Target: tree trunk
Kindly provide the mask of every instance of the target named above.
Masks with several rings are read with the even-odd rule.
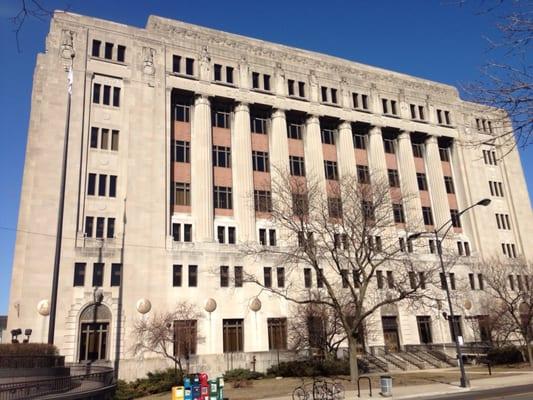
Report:
[[[349,335],[348,339],[349,349],[349,355],[350,375],[350,379],[353,384],[356,383],[359,376],[357,358],[357,340]]]
[[[533,368],[533,353],[532,346],[529,340],[526,344],[526,345],[528,356],[530,366],[532,366]]]

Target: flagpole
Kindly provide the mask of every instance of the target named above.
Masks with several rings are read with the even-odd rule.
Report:
[[[68,152],[69,132],[70,119],[71,101],[73,79],[73,74],[72,65],[73,61],[71,58],[71,63],[69,67],[67,81],[67,104],[64,142],[61,175],[57,227],[53,273],[49,323],[48,336],[48,343],[53,345],[54,341],[55,327],[57,303],[58,287],[60,265],[63,223],[66,176]]]

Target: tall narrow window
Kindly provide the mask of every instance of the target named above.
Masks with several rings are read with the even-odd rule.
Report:
[[[188,75],[194,75],[194,59],[190,58],[186,58],[186,69],[185,73]]]
[[[113,51],[113,43],[110,43],[106,42],[105,45],[104,57],[107,59],[112,59]]]
[[[100,55],[101,41],[93,39],[92,44],[92,51],[91,55],[94,57],[100,57]]]
[[[173,283],[173,287],[181,287],[182,285],[182,265],[173,265],[173,275],[172,279]]]
[[[196,265],[189,265],[188,268],[188,286],[191,287],[197,287],[198,283],[198,266]]]
[[[119,286],[121,285],[122,265],[123,264],[117,263],[112,263],[111,268],[111,275],[110,286],[115,287]]]
[[[96,222],[96,238],[103,238],[104,236],[104,232],[105,218],[103,217],[98,217]]]
[[[177,55],[173,55],[172,61],[173,63],[172,72],[176,73],[180,73],[181,61],[181,56]]]
[[[220,266],[220,286],[223,287],[228,287],[229,285],[229,266]]]
[[[93,103],[99,104],[100,102],[100,96],[101,88],[101,84],[95,83],[94,82],[93,89]]]
[[[99,175],[98,190],[98,195],[101,196],[105,196],[106,194],[106,189],[107,175],[103,174],[101,174]]]
[[[223,319],[223,353],[234,352],[242,352],[244,348],[244,344],[243,319]]]
[[[184,224],[184,242],[191,242],[192,240],[192,224]]]
[[[103,286],[104,265],[104,263],[94,263],[93,266],[93,273],[92,286],[95,287],[99,287]]]
[[[284,288],[285,286],[285,268],[283,267],[278,267],[276,268],[277,278],[277,284],[278,288]]]
[[[268,288],[272,287],[272,268],[270,267],[264,267],[264,286]]]
[[[235,287],[242,287],[243,285],[243,278],[244,280],[243,271],[243,267],[241,266],[235,266],[234,269],[234,281]]]
[[[113,106],[116,107],[120,107],[120,93],[121,89],[118,87],[114,87],[113,90]]]
[[[304,284],[305,288],[311,288],[312,284],[311,268],[304,268]]]
[[[118,151],[119,143],[119,131],[117,130],[112,130],[111,145],[111,150],[114,151]]]
[[[269,350],[287,350],[287,318],[267,318],[268,335],[269,345]]]
[[[84,286],[85,282],[85,275],[86,263],[75,263],[74,268],[74,277],[73,286]]]
[[[91,237],[93,236],[93,231],[94,217],[90,216],[87,216],[85,220],[85,236],[90,238]]]
[[[89,173],[88,177],[87,192],[88,195],[95,195],[96,185],[96,174],[92,173]]]
[[[110,178],[109,185],[109,197],[116,197],[117,181],[117,176],[114,175],[110,175],[109,178]]]
[[[115,218],[108,218],[107,221],[107,238],[114,238],[115,234]]]
[[[111,86],[107,85],[104,85],[103,92],[103,104],[106,105],[110,105],[111,103]]]
[[[118,45],[117,48],[117,61],[122,62],[126,61],[125,60],[126,47],[122,45]]]

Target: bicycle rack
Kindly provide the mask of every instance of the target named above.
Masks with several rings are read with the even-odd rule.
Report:
[[[372,386],[370,377],[366,376],[362,376],[358,378],[357,385],[358,393],[358,397],[360,397],[360,380],[362,379],[366,379],[368,380],[369,392],[371,398],[372,396]]]

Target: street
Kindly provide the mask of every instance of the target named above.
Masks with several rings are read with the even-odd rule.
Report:
[[[531,384],[507,387],[506,387],[484,391],[476,390],[466,393],[462,393],[447,395],[427,397],[420,398],[423,400],[499,400],[533,400],[533,382]]]

